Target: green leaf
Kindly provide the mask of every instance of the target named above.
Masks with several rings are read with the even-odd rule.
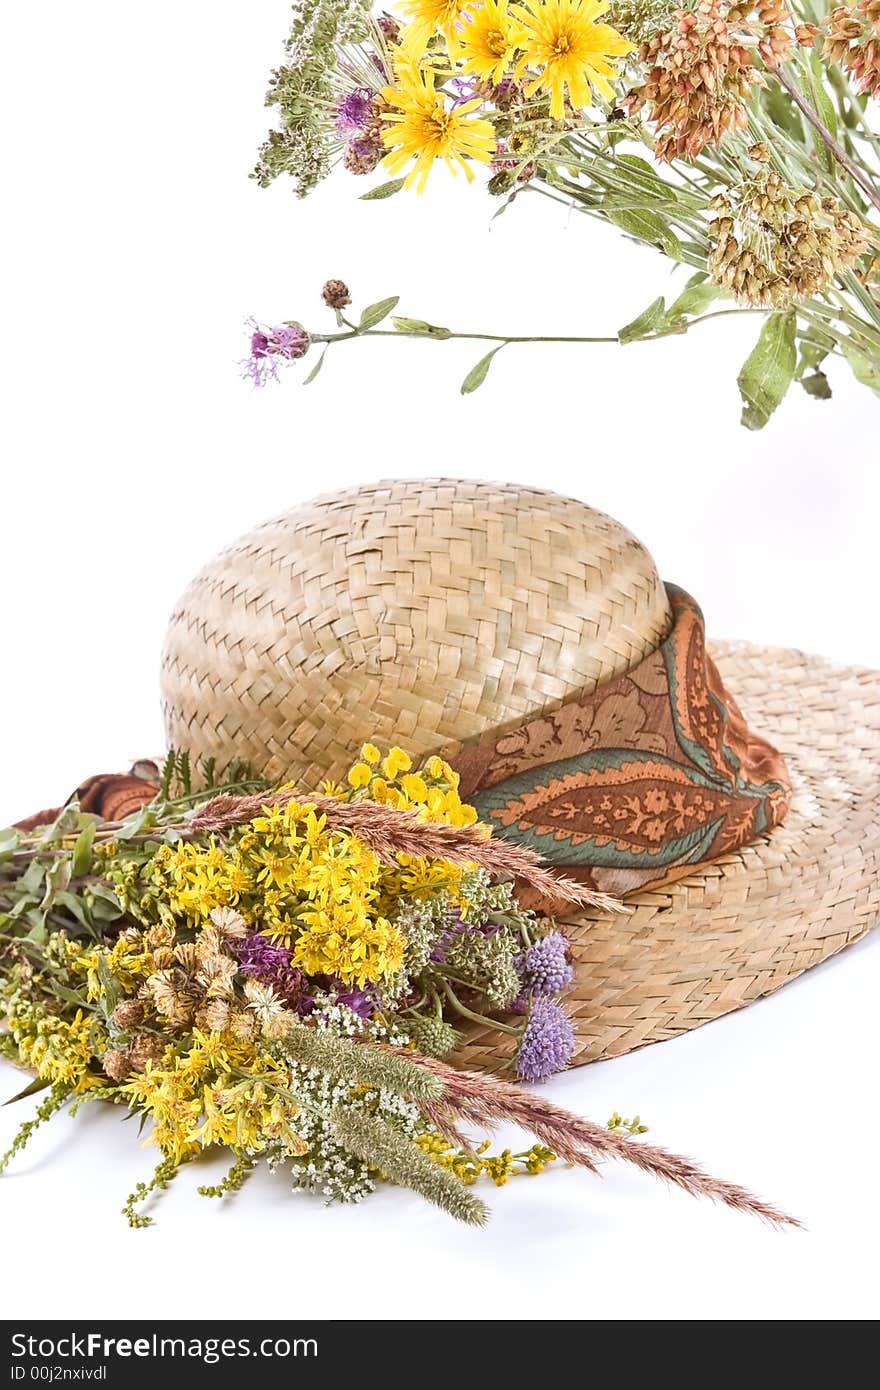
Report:
[[[315,379],[322,368],[327,351],[326,345],[323,351],[318,358],[311,370],[303,381],[303,385],[308,385]]]
[[[69,886],[72,874],[72,866],[71,859],[66,856],[55,862],[46,874],[46,884],[43,898],[39,906],[42,912],[46,912],[52,906],[58,892],[66,890]]]
[[[809,93],[824,125],[836,139],[839,128],[836,108],[823,82],[823,68],[816,54],[811,54],[809,60]],[[834,171],[834,157],[820,138],[813,132],[813,141],[817,156],[822,160],[829,171]]]
[[[120,999],[122,991],[119,982],[110,970],[103,953],[98,953],[98,975],[102,991],[101,1003],[109,1019]]]
[[[85,825],[78,838],[75,845],[72,858],[72,877],[76,878],[87,875],[92,865],[92,849],[96,831],[97,821],[93,820]]]
[[[794,377],[796,362],[795,334],[796,316],[793,311],[772,313],[763,325],[756,345],[744,364],[738,377],[738,384],[743,402],[741,423],[751,431],[763,428],[784,397]]]
[[[669,308],[668,313],[669,320],[674,320],[689,316],[699,316],[723,293],[718,286],[703,282],[688,286]]]
[[[385,319],[397,305],[399,301],[399,296],[392,296],[368,306],[362,313],[358,327],[358,332],[363,332],[372,328]]]
[[[21,834],[14,826],[0,830],[0,854],[6,854],[11,852],[17,848],[20,842]]]
[[[4,1107],[10,1105],[34,1095],[47,1088],[52,1082],[38,1077],[32,1080],[20,1091],[8,1100],[3,1103]]]
[[[500,344],[489,352],[475,364],[463,381],[460,389],[462,394],[469,394],[477,390],[485,380],[494,357],[506,344]]]
[[[372,189],[360,196],[360,200],[367,201],[384,199],[394,195],[403,189],[405,182],[405,178],[399,178],[384,183]]]
[[[867,386],[876,393],[880,395],[880,359],[868,357],[849,340],[844,339],[841,343],[841,348],[857,380],[862,384]]]
[[[665,300],[661,295],[648,308],[635,319],[619,330],[618,336],[620,343],[626,343],[640,339],[667,323]]]
[[[800,378],[800,383],[805,392],[813,398],[825,400],[832,398],[832,389],[824,372],[818,371]]]
[[[450,329],[431,324],[425,321],[411,318],[394,316],[392,322],[396,330],[404,334],[429,336],[440,339],[447,339],[452,336]]]
[[[644,209],[619,209],[612,207],[605,211],[608,219],[628,234],[658,247],[668,255],[676,259],[681,257],[682,247],[678,238],[666,222],[655,213]]]

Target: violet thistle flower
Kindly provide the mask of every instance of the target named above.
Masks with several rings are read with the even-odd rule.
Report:
[[[574,975],[569,942],[561,932],[552,931],[537,941],[522,954],[517,963],[527,993],[537,996],[558,996],[571,984]]]
[[[254,386],[262,387],[270,380],[278,380],[278,360],[292,361],[303,357],[311,344],[311,338],[305,329],[297,323],[280,325],[272,328],[262,328],[255,320],[251,319],[246,322],[251,329],[250,354],[241,364],[243,379],[251,380]]]
[[[574,1051],[575,1040],[571,1023],[558,1004],[540,995],[534,1002],[523,1035],[516,1061],[516,1069],[519,1077],[530,1082],[539,1081],[563,1069],[569,1063]]]
[[[375,119],[374,94],[369,88],[356,88],[348,93],[339,104],[336,111],[336,129],[339,135],[346,139],[364,132]]]

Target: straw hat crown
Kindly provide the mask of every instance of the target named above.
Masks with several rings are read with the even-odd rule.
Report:
[[[667,596],[649,553],[622,525],[587,506],[544,491],[469,481],[391,481],[316,499],[259,527],[227,549],[197,576],[173,611],[162,662],[162,694],[169,744],[223,762],[239,756],[272,778],[295,777],[308,786],[327,776],[341,777],[364,740],[402,744],[415,756],[443,750],[450,756],[474,737],[561,704],[630,670],[663,639],[671,622]]]

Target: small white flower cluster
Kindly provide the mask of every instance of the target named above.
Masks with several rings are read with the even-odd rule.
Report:
[[[330,1131],[328,1118],[334,1106],[345,1105],[377,1115],[408,1138],[412,1138],[425,1126],[418,1107],[392,1092],[384,1090],[356,1090],[347,1082],[335,1080],[319,1069],[302,1064],[291,1066],[291,1087],[302,1108],[296,1122],[297,1135],[310,1146],[307,1154],[292,1161],[292,1183],[295,1188],[321,1193],[328,1201],[358,1202],[376,1189],[368,1165],[341,1146]],[[375,1020],[367,1024],[345,1006],[329,1000],[314,1016],[319,1031],[324,1030],[350,1037],[361,1035],[373,1041],[382,1041],[394,1046],[406,1046],[410,1039],[395,1023],[388,1026]]]

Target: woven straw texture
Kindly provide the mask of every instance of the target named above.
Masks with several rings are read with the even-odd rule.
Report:
[[[630,669],[664,637],[670,621],[666,595],[649,554],[623,527],[582,504],[542,492],[473,482],[392,482],[320,499],[263,526],[225,551],[194,580],[172,617],[162,664],[162,691],[169,744],[198,756],[243,757],[275,779],[294,777],[307,787],[344,774],[365,739],[451,756],[475,736],[553,707]],[[751,725],[777,745],[787,758],[795,795],[787,819],[771,836],[665,889],[631,897],[629,916],[583,912],[567,923],[578,969],[567,1003],[577,1033],[579,1063],[614,1056],[697,1026],[765,995],[865,933],[880,917],[880,673],[838,667],[791,651],[713,644],[710,651]],[[473,1031],[458,1056],[467,1065],[497,1069],[510,1056],[503,1034]]]

